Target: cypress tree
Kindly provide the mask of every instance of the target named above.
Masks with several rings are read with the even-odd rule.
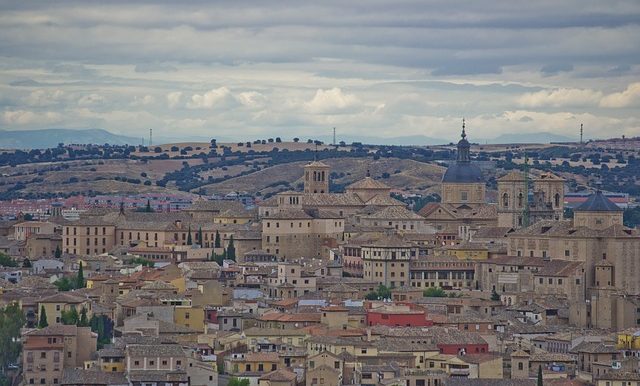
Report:
[[[198,230],[198,244],[201,246],[199,247],[203,247],[203,234],[201,226],[200,226]]]
[[[191,231],[191,227],[190,224],[188,228],[187,245],[191,245],[193,244],[192,239]]]
[[[47,317],[45,308],[43,307],[45,306],[41,306],[40,312],[40,316],[38,326],[40,329],[47,327],[48,325]]]
[[[105,327],[104,318],[101,316],[97,318],[97,327],[98,339],[100,340],[104,340],[105,336]]]
[[[150,213],[153,212],[153,208],[152,210],[150,203],[150,201],[148,198],[146,206],[145,211],[146,212]]]
[[[84,288],[85,286],[84,276],[83,271],[83,265],[81,261],[80,263],[76,280],[76,288]]]
[[[57,244],[54,255],[57,259],[61,258],[62,251],[61,250],[60,246],[58,245]]]
[[[537,386],[543,386],[543,374],[542,369],[540,364],[538,371],[537,382]]]
[[[220,248],[221,246],[221,240],[219,232],[216,230],[215,238],[215,242],[214,247],[216,248]]]
[[[89,322],[87,316],[87,311],[85,307],[84,306],[81,310],[80,317],[78,324],[78,326],[83,327],[85,327],[89,326]]]
[[[235,261],[236,257],[235,252],[234,242],[233,235],[231,235],[230,238],[229,242],[227,246],[226,254],[227,258]]]

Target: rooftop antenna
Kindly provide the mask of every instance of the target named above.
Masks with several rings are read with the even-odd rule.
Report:
[[[149,129],[149,146],[152,146],[152,129]]]
[[[525,150],[524,169],[524,198],[523,196],[524,202],[524,206],[522,220],[522,226],[526,228],[529,226],[530,217],[529,196],[529,183],[530,185],[529,176],[529,159],[527,154]]]
[[[336,129],[337,128],[333,127],[333,146],[337,145],[336,144]]]
[[[580,145],[583,145],[583,125],[581,122],[580,129]]]

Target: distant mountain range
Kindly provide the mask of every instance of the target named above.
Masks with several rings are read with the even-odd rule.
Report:
[[[557,134],[543,132],[541,133],[529,133],[507,134],[503,134],[495,138],[489,140],[486,142],[493,144],[525,143],[541,143],[564,142],[575,142],[577,139]]]
[[[53,128],[37,130],[11,131],[0,130],[0,149],[14,149],[49,148],[56,147],[59,143],[70,144],[86,144],[139,145],[142,141],[142,137],[131,137],[115,134],[103,129],[62,129]],[[373,136],[341,135],[336,139],[347,143],[358,142],[375,145],[439,145],[451,143],[450,140],[419,135],[386,138]],[[571,138],[553,133],[520,133],[516,134],[503,134],[493,139],[480,139],[473,142],[495,144],[518,143],[536,143],[565,142],[574,141]],[[194,136],[187,136],[180,138],[166,138],[160,137],[155,139],[154,143],[192,142],[203,141],[209,142],[207,138]],[[311,136],[328,144],[333,140],[331,136]],[[228,138],[216,137],[219,142],[233,141]],[[302,141],[309,136],[300,136]]]
[[[53,129],[49,129],[14,131],[10,131],[0,130],[0,148],[9,149],[19,149],[50,148],[57,147],[59,143],[70,144],[103,144],[122,145],[129,144],[136,145],[140,143],[141,139],[114,134],[104,129]]]

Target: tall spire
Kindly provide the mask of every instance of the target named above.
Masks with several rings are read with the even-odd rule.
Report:
[[[463,116],[462,123],[462,131],[461,136],[464,140],[466,138],[465,125],[465,119]]]
[[[463,117],[462,126],[461,139],[457,145],[457,162],[460,163],[470,162],[470,145],[466,137],[466,123]]]

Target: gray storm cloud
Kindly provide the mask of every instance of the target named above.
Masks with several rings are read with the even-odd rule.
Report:
[[[90,3],[77,1],[41,2],[5,2],[0,5],[0,127],[22,129],[54,127],[102,127],[118,133],[143,133],[152,126],[160,133],[180,133],[185,136],[221,136],[239,138],[279,135],[286,137],[326,134],[335,125],[344,133],[380,136],[417,135],[453,139],[461,116],[469,118],[470,132],[476,139],[491,138],[507,132],[549,132],[574,136],[576,120],[583,120],[593,135],[640,135],[640,48],[635,42],[640,33],[640,4],[636,1],[568,1],[522,2],[486,1],[468,4],[446,1],[324,1],[173,2],[121,1]]]

